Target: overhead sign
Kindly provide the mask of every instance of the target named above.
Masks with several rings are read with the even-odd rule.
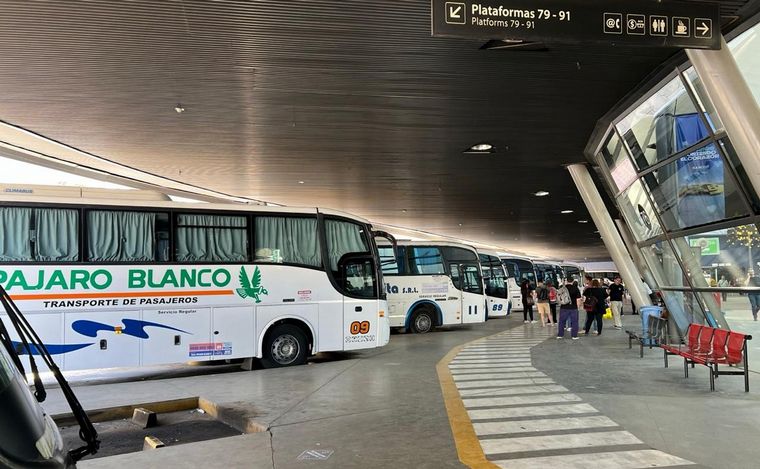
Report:
[[[593,2],[586,0],[473,0],[457,1],[431,0],[432,36],[453,38],[539,41],[546,43],[571,43],[622,44],[661,47],[720,49],[720,15],[717,3],[688,2],[678,1],[608,0]]]
[[[689,241],[691,247],[697,247],[701,249],[701,255],[720,255],[720,239],[716,237],[704,237],[702,238],[690,238]]]

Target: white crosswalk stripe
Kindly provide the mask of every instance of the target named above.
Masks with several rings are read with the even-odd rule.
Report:
[[[532,365],[531,349],[553,335],[553,328],[536,329],[528,325],[488,338],[482,339],[465,346],[448,366],[485,455],[497,466],[512,469],[532,469],[544,467],[555,469],[573,469],[592,466],[596,469],[624,469],[692,465],[690,461],[653,449],[644,449],[644,443],[606,416]]]

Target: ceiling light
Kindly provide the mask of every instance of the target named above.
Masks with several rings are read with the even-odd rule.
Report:
[[[549,196],[549,192],[545,191],[541,190],[543,191],[539,191],[533,194],[536,196],[539,197]]]
[[[185,112],[185,108],[180,104],[178,103],[174,108],[176,112],[180,114],[184,112]]]
[[[564,210],[559,213],[563,214],[570,214],[574,212],[573,210]]]
[[[407,213],[407,209],[402,209],[402,213]]]
[[[463,153],[468,154],[486,154],[493,153],[496,151],[494,146],[489,143],[478,143],[470,147],[463,151]]]
[[[301,180],[300,181],[299,179],[298,184],[305,184],[305,181]]]
[[[588,220],[578,220],[578,223],[584,223],[582,224],[588,223]]]

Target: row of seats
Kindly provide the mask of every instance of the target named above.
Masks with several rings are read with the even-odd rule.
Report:
[[[715,391],[715,379],[720,375],[743,375],[745,382],[745,392],[749,392],[749,372],[747,360],[747,341],[752,339],[751,335],[736,332],[693,323],[689,325],[687,333],[687,343],[679,345],[670,345],[661,340],[658,345],[664,350],[665,367],[668,368],[668,355],[681,356],[684,360],[684,373],[687,378],[689,366],[693,367],[697,364],[707,366],[710,370],[710,390]],[[737,369],[738,364],[743,364],[742,369]],[[723,366],[722,370],[719,366]]]

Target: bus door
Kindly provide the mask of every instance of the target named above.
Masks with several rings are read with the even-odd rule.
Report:
[[[366,348],[368,343],[375,343],[383,336],[383,332],[379,331],[378,309],[381,302],[378,298],[380,285],[378,286],[375,262],[372,255],[367,254],[346,254],[339,262],[339,267],[338,281],[344,294],[343,300],[344,350]]]
[[[471,323],[484,322],[486,318],[485,300],[481,273],[479,263],[475,262],[470,263],[466,262],[450,264],[452,282],[459,292],[460,299],[461,323]]]

